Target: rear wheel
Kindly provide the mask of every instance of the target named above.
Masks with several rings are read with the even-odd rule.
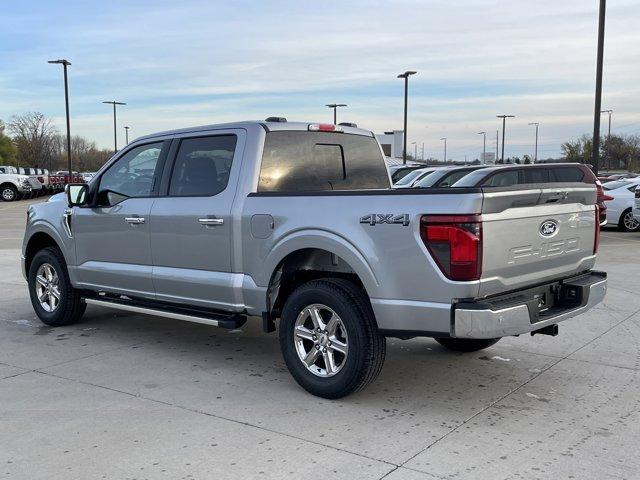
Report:
[[[5,201],[9,202],[14,201],[18,199],[18,192],[16,188],[12,185],[8,184],[9,185],[3,185],[1,189],[0,190],[0,195],[3,201]]]
[[[622,214],[618,223],[619,230],[630,232],[634,232],[640,230],[640,222],[634,218],[633,214],[632,209],[627,209]]]
[[[79,291],[73,288],[70,282],[63,255],[57,247],[48,247],[36,253],[30,265],[28,279],[30,297],[34,310],[42,322],[51,326],[62,326],[74,323],[81,318],[86,308],[86,304],[81,299]]]
[[[501,338],[485,339],[471,339],[449,338],[435,338],[436,341],[449,350],[461,352],[473,352],[487,348],[498,342]]]
[[[364,292],[352,283],[341,279],[324,279],[311,281],[297,288],[287,299],[283,307],[279,329],[280,344],[285,362],[294,379],[305,389],[314,395],[331,399],[343,397],[364,387],[377,377],[383,365],[386,349],[385,338],[379,335],[372,309]]]

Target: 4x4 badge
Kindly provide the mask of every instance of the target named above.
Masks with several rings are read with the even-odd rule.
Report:
[[[410,222],[409,218],[409,214],[368,214],[360,217],[360,224],[368,224],[372,226],[379,224],[397,224],[405,226],[408,226]]]

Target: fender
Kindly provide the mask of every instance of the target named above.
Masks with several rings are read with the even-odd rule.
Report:
[[[347,239],[332,232],[318,229],[303,229],[289,233],[278,241],[265,259],[264,266],[256,276],[257,285],[268,286],[272,274],[283,259],[292,252],[303,249],[314,248],[325,250],[338,256],[351,267],[361,280],[367,292],[371,297],[381,285],[367,258],[360,250]]]

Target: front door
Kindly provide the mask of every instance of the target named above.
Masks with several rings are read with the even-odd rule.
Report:
[[[105,171],[98,180],[99,184],[95,194],[96,198],[91,207],[74,207],[71,219],[71,225],[76,247],[76,274],[79,286],[134,296],[151,298],[155,296],[151,274],[152,268],[149,235],[149,217],[155,196],[155,190],[163,153],[168,147],[169,142],[154,142],[129,149]]]
[[[153,258],[153,276],[157,299],[163,301],[215,309],[236,310],[241,308],[236,299],[238,274],[232,274],[231,250],[232,224],[231,210],[235,193],[244,137],[243,131],[224,131],[219,134],[175,139],[172,149],[175,153],[173,162],[168,160],[163,186],[164,190],[155,201],[150,214],[151,249]]]

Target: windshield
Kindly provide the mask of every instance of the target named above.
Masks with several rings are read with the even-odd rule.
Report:
[[[604,183],[603,185],[603,189],[606,190],[613,190],[627,186],[631,185],[633,182],[626,181],[620,180],[616,180],[618,181],[613,181]]]
[[[481,181],[493,170],[479,169],[468,174],[456,182],[451,186],[455,187],[473,187],[477,185]]]
[[[417,178],[425,173],[425,169],[419,169],[411,172],[403,177],[403,178],[396,182],[396,185],[411,185]]]

